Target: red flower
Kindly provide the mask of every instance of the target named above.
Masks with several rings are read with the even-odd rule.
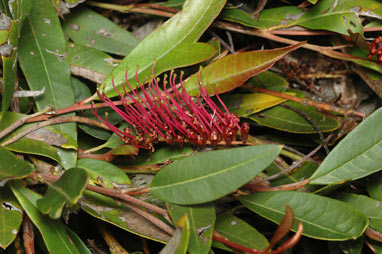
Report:
[[[376,55],[377,57],[377,62],[378,60],[379,64],[382,64],[382,36],[379,36],[371,42],[370,47],[370,52],[368,56],[369,59],[371,59],[373,55]]]
[[[226,106],[220,98],[216,90],[215,95],[220,104],[223,109],[220,109],[212,99],[208,96],[208,87],[204,88],[200,82],[200,71],[199,74],[199,95],[195,97],[191,97],[183,86],[182,74],[180,78],[180,91],[175,84],[176,76],[171,72],[169,79],[170,89],[166,88],[167,80],[166,76],[163,82],[163,91],[160,90],[157,78],[153,78],[148,84],[148,88],[146,90],[135,75],[138,89],[133,89],[126,76],[126,83],[131,92],[131,94],[126,91],[126,85],[123,86],[123,94],[117,90],[113,80],[112,85],[119,95],[123,105],[123,109],[116,106],[111,99],[106,96],[104,92],[97,91],[98,96],[127,122],[131,126],[122,131],[108,121],[107,114],[103,120],[98,114],[94,107],[93,112],[97,118],[105,124],[125,142],[141,148],[152,148],[152,144],[160,141],[164,141],[169,144],[177,143],[181,146],[185,142],[202,146],[208,143],[215,145],[222,142],[229,144],[236,139],[236,135],[239,130],[241,131],[242,140],[245,142],[248,136],[249,126],[246,122],[239,125],[239,119],[236,115],[229,112]]]

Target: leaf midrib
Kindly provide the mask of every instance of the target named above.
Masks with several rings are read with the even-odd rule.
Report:
[[[269,154],[276,152],[274,151],[267,151],[269,152],[265,152],[253,158],[254,159],[247,160],[244,162],[242,162],[226,168],[226,169],[219,171],[215,172],[195,178],[193,178],[183,181],[165,185],[153,187],[149,188],[152,190],[156,190],[168,188],[173,187],[179,185],[187,184],[192,182],[199,181],[204,179],[209,178],[213,176],[225,173],[231,170],[244,165],[251,163],[251,162],[256,160],[261,157],[265,157]]]

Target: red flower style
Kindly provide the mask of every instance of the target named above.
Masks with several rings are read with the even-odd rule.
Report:
[[[169,144],[177,143],[180,147],[185,142],[202,146],[208,144],[216,145],[222,142],[229,144],[236,139],[237,132],[240,130],[242,139],[245,142],[248,136],[249,128],[248,123],[239,124],[240,119],[235,114],[231,114],[219,96],[216,89],[215,95],[221,106],[225,112],[221,110],[209,96],[208,89],[201,85],[199,71],[199,95],[195,97],[191,97],[184,87],[181,74],[180,79],[180,86],[181,90],[178,90],[175,82],[176,76],[171,72],[169,79],[170,89],[166,88],[167,80],[166,76],[163,81],[163,91],[160,90],[158,79],[154,78],[149,82],[147,90],[139,81],[136,73],[137,88],[133,89],[126,76],[126,83],[131,92],[131,94],[126,91],[126,86],[123,87],[124,94],[117,90],[113,80],[112,85],[119,95],[124,109],[122,109],[116,106],[111,99],[106,96],[104,92],[97,91],[98,96],[130,125],[122,131],[108,121],[107,114],[103,120],[97,113],[96,108],[93,108],[93,112],[97,118],[105,124],[117,135],[125,142],[141,148],[152,148],[152,144],[160,141],[164,141]]]
[[[371,42],[370,47],[370,52],[368,56],[369,59],[371,59],[373,55],[376,55],[377,57],[377,62],[378,60],[379,64],[382,64],[382,36],[379,36]]]

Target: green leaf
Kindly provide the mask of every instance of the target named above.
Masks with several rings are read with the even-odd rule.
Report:
[[[336,193],[336,194],[332,196],[332,197],[336,199],[347,203],[358,209],[366,215],[370,220],[370,225],[378,231],[381,232],[382,230],[382,216],[381,201],[376,200],[366,196],[362,195],[346,193]]]
[[[219,17],[220,17],[225,20],[241,24],[242,25],[250,27],[259,28],[259,26],[251,14],[244,11],[238,8],[225,8],[221,13]]]
[[[66,16],[66,20],[63,24],[64,33],[76,43],[100,50],[119,55],[127,55],[140,41],[130,33],[120,27],[111,21],[94,11],[90,9],[82,7],[83,8],[76,8],[70,15]]]
[[[216,17],[226,2],[225,0],[213,0],[209,1],[199,0],[187,0],[183,6],[183,10],[175,15],[159,28],[152,32],[142,41],[133,50],[108,76],[103,83],[106,87],[107,96],[113,96],[117,95],[112,86],[113,78],[118,90],[125,81],[125,73],[128,69],[127,78],[134,88],[136,85],[135,76],[136,70],[140,80],[152,75],[152,66],[155,61],[155,74],[158,75],[164,71],[201,62],[212,56],[216,50],[212,45],[205,43],[195,43],[202,34],[209,26]]]
[[[68,43],[68,50],[70,66],[72,74],[88,79],[96,83],[102,83],[107,74],[113,69],[114,65],[112,62],[113,58],[107,54],[99,50],[81,45],[82,44]]]
[[[237,93],[235,94],[226,95],[221,97],[225,103],[230,112],[239,116],[240,117],[249,115],[266,109],[277,105],[287,100],[274,96],[263,93],[243,94],[239,94]]]
[[[70,68],[66,51],[66,43],[57,14],[50,0],[43,0],[39,1],[35,0],[29,15],[25,20],[24,24],[22,28],[18,54],[21,68],[31,90],[40,90],[45,89],[45,93],[35,98],[35,102],[38,110],[41,111],[47,107],[52,106],[56,109],[63,108],[74,104],[74,97],[70,77]],[[75,141],[77,135],[75,123],[60,124],[56,126],[61,132],[70,135]],[[71,151],[61,151],[60,155],[64,167],[67,168],[71,165],[66,163],[75,159],[75,154]]]
[[[248,224],[244,221],[237,217],[229,213],[223,213],[218,216],[216,220],[215,226],[215,230],[221,235],[225,237],[230,241],[245,247],[260,250],[267,248],[269,244],[268,240],[259,232],[253,227]]]
[[[190,226],[189,222],[188,217],[189,216],[185,215],[184,216],[180,218],[178,222],[176,224],[177,226],[175,232],[170,240],[167,244],[160,252],[160,254],[186,254],[187,252],[189,242],[190,230]]]
[[[49,253],[54,254],[70,254],[87,253],[85,252],[80,252],[77,248],[76,243],[80,239],[71,239],[70,234],[67,227],[59,220],[53,220],[47,216],[41,214],[37,208],[37,201],[42,196],[28,189],[23,185],[21,181],[11,181],[10,186],[12,191],[31,220],[36,227],[37,227],[41,234]]]
[[[265,88],[269,90],[272,90],[280,92],[284,92],[287,87],[289,86],[289,82],[279,74],[270,71],[266,71],[261,73],[260,73],[254,77],[249,80],[248,80],[247,84],[249,84],[253,86],[261,88]]]
[[[112,224],[134,234],[156,241],[160,242],[165,243],[172,237],[161,230],[157,227],[151,222],[147,220],[143,217],[128,208],[124,204],[109,197],[104,196],[100,194],[88,191],[84,191],[84,198],[80,200],[81,207],[84,211],[97,218]]]
[[[65,171],[58,181],[48,186],[48,189],[44,197],[36,201],[40,211],[45,214],[49,214],[49,218],[56,219],[61,216],[62,210],[65,204],[70,205],[74,205],[81,196],[86,187],[88,178],[86,171],[82,169],[78,168],[72,168]]]
[[[268,109],[257,114],[251,115],[248,118],[262,125],[283,131],[294,133],[305,133],[303,134],[317,133],[310,122],[309,122],[302,116],[296,112],[290,109],[285,108],[281,106],[277,106],[270,109]],[[339,122],[332,118],[328,116],[322,114],[316,111],[313,107],[294,102],[285,102],[284,104],[295,108],[302,111],[306,114],[315,122],[319,129],[323,132],[327,132],[335,130],[339,127]]]
[[[130,184],[130,181],[127,175],[119,168],[111,163],[106,162],[101,160],[89,159],[81,159],[77,161],[77,167],[80,168],[85,169],[91,179],[96,181],[100,185],[110,188],[114,188],[114,184],[120,185],[125,184]]]
[[[151,193],[162,200],[172,203],[179,204],[196,204],[209,202],[229,194],[249,181],[269,165],[276,157],[279,154],[281,147],[273,145],[258,145],[260,146],[245,147],[200,153],[175,162],[163,168],[154,178],[151,184],[150,191]]]
[[[20,159],[11,152],[4,148],[0,146],[0,186],[2,186],[8,181],[12,179],[15,179],[22,178],[29,175],[30,174],[34,171],[34,167],[29,163],[21,159]]]
[[[239,86],[251,77],[272,67],[275,62],[279,60],[287,54],[299,48],[303,43],[277,49],[251,51],[229,55],[213,62],[201,70],[200,75],[200,80],[202,85],[208,85],[208,90],[209,94],[215,94],[216,88],[220,94],[231,90]],[[184,85],[187,91],[192,95],[198,94],[199,90],[199,73],[195,73]]]
[[[382,158],[380,155],[382,152],[382,132],[380,126],[380,120],[382,116],[382,108],[380,108],[371,115],[358,126],[349,134],[331,151],[311,178],[312,179],[311,184],[330,184],[348,180],[355,180],[369,175],[382,169]]]
[[[201,254],[206,253],[208,254],[211,248],[213,230],[216,216],[215,215],[215,208],[213,204],[209,204],[196,206],[182,206],[171,204],[166,204],[171,217],[174,224],[182,218],[186,214],[190,224],[190,234],[188,250],[189,253]]]
[[[359,254],[363,253],[362,251],[365,239],[364,240],[364,236],[359,238],[355,240],[339,241],[332,241],[328,242],[329,251],[334,254],[338,253],[355,254]],[[375,252],[378,253],[380,252]]]
[[[17,200],[12,193],[8,186],[0,188],[0,201],[1,205],[0,210],[0,248],[5,249],[14,241],[21,225],[23,216],[23,212]]]
[[[298,225],[298,221],[301,221],[304,227],[303,235],[318,239],[329,240],[338,240],[357,239],[364,231],[368,225],[368,220],[366,216],[358,210],[347,204],[340,201],[310,193],[290,191],[277,191],[273,192],[264,192],[244,197],[238,198],[247,208],[276,223],[280,223],[285,215],[284,205],[287,204],[292,208],[295,216],[295,222],[292,229],[296,230]]]
[[[367,181],[365,185],[367,191],[370,197],[374,199],[382,201],[382,192],[380,191],[382,187],[382,177],[381,172],[379,172],[365,179]]]

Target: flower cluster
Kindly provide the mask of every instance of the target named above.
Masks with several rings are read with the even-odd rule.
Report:
[[[94,107],[93,112],[97,118],[105,124],[117,135],[125,142],[141,148],[152,148],[153,143],[163,141],[169,144],[173,144],[177,143],[180,147],[185,142],[202,146],[207,144],[216,145],[220,143],[230,144],[236,140],[236,135],[240,129],[242,140],[245,142],[248,136],[249,126],[246,122],[239,125],[239,119],[235,114],[231,114],[215,90],[216,98],[221,107],[218,107],[208,94],[208,87],[204,88],[200,82],[200,71],[199,74],[199,94],[195,97],[191,97],[184,87],[181,74],[179,84],[180,85],[176,85],[176,76],[171,72],[168,82],[166,76],[163,81],[163,90],[160,89],[159,83],[157,78],[153,78],[148,84],[146,89],[139,81],[136,72],[137,89],[134,89],[126,78],[126,85],[123,86],[124,94],[117,90],[113,81],[113,86],[119,95],[124,108],[117,107],[113,101],[102,92],[97,91],[99,98],[109,106],[125,120],[130,126],[122,131],[109,122],[106,115],[104,120],[98,115]],[[130,89],[131,93],[127,93],[126,86]],[[166,88],[167,83],[170,84],[170,88]]]
[[[378,60],[379,64],[382,64],[382,36],[379,36],[371,42],[370,47],[370,52],[368,56],[369,59],[371,59],[373,55],[376,55],[377,57],[377,62]]]

